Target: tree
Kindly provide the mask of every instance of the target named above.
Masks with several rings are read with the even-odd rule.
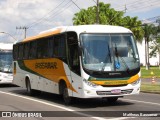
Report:
[[[125,12],[119,11],[117,11],[112,8],[110,8],[110,4],[105,4],[102,2],[100,2],[99,7],[99,18],[100,24],[102,24],[107,25],[105,24],[112,25],[119,25],[121,23],[124,13]]]
[[[110,8],[110,4],[105,4],[102,2],[100,2],[99,5],[99,24],[110,25],[114,25],[123,26],[128,28],[132,30],[134,34],[137,41],[140,42],[141,42],[142,39],[144,34],[142,27],[141,28],[142,24],[141,21],[139,21],[137,17],[134,17],[132,18],[128,16],[124,17],[124,12],[120,11],[117,11],[112,8]],[[76,25],[93,24],[97,23],[96,22],[96,7],[98,6],[91,6],[93,7],[89,7],[86,11],[85,9],[80,10],[80,12],[75,14],[73,18],[73,24]]]
[[[159,35],[160,31],[160,19],[158,19],[156,20],[159,25],[157,27],[156,26],[154,30],[156,31],[154,32],[155,34],[154,33],[155,38],[152,42],[152,45],[150,46],[151,52],[149,53],[150,57],[154,56],[154,58],[157,54],[158,52],[159,58],[159,63],[158,61],[159,67],[160,70],[160,33]]]
[[[102,24],[106,24],[117,25],[119,24],[119,20],[123,18],[122,17],[124,13],[119,11],[115,11],[114,9],[110,8],[110,4],[105,4],[102,2],[100,2],[99,5],[99,23]],[[83,9],[82,8],[78,14],[77,12],[73,18],[73,24],[76,25],[92,24],[95,24],[96,22],[96,7],[98,6],[92,6],[94,7],[89,7],[87,10]],[[116,18],[115,16],[116,14]]]
[[[158,61],[159,67],[160,70],[160,37],[157,37],[152,43],[151,47],[150,45],[151,52],[149,53],[150,57],[154,57],[152,56],[156,57],[157,53],[156,55],[157,52],[159,56],[159,63]]]
[[[145,24],[143,28],[145,35],[144,33],[145,45],[145,56],[146,70],[149,70],[149,41],[153,40],[154,37],[152,36],[156,34],[155,26],[152,24]]]
[[[76,13],[73,19],[73,24],[76,25],[81,25],[90,24],[94,24],[95,22],[95,17],[96,13],[95,15],[92,11],[95,11],[95,8],[89,7],[88,10],[83,9],[78,13]]]
[[[127,16],[123,18],[123,20],[122,25],[127,28],[131,30],[134,34],[136,38],[137,41],[141,43],[142,43],[143,38],[144,34],[144,32],[142,26],[142,22],[138,20],[138,17],[134,17],[132,18],[129,16]]]

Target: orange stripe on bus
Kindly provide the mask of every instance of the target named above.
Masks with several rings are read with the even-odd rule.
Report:
[[[48,32],[40,34],[36,36],[29,37],[23,40],[23,42],[26,42],[35,40],[39,38],[43,38],[49,36],[56,34],[61,33],[61,29],[62,30],[60,27],[59,29],[57,29],[53,31]]]
[[[117,80],[119,79],[115,80],[104,80],[98,81],[94,80],[90,81],[92,82],[99,85],[117,85],[126,84],[130,84],[134,82],[140,78],[138,74],[135,75],[128,79],[124,80],[119,80],[121,79]]]

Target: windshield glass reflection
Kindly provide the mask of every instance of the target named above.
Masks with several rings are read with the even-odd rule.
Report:
[[[5,52],[1,51],[0,54],[0,71],[2,72],[11,73],[12,71],[12,65],[11,67],[12,63],[12,52]]]
[[[132,35],[133,34],[81,34],[81,43],[83,50],[82,58],[83,62],[83,65],[86,69],[96,71],[127,71],[135,69],[139,67],[139,57],[135,43],[134,39]]]

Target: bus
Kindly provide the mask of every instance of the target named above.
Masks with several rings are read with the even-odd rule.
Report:
[[[107,98],[107,102],[116,102],[118,98],[127,95],[139,94],[140,90],[140,86],[141,82],[140,75],[140,61],[136,43],[133,33],[128,29],[119,26],[101,25],[81,25],[77,26],[66,26],[58,27],[42,32],[35,36],[29,37],[13,45],[13,83],[17,85],[27,89],[28,94],[33,95],[39,94],[41,90],[42,91],[63,95],[64,103],[69,104],[75,98]]]
[[[0,84],[12,84],[13,79],[12,68],[12,61],[13,59],[12,54],[13,44],[9,43],[0,43]]]

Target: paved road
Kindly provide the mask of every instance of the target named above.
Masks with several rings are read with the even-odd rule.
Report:
[[[134,113],[138,111],[138,114],[143,111],[151,111],[148,113],[154,113],[156,112],[160,114],[160,95],[156,94],[140,93],[140,95],[131,96],[127,96],[123,98],[121,98],[114,104],[110,104],[104,99],[90,99],[84,100],[80,99],[76,99],[72,105],[68,106],[64,105],[62,100],[60,96],[52,94],[47,93],[43,93],[39,96],[33,97],[26,95],[26,90],[16,86],[11,86],[7,85],[3,86],[0,85],[0,111],[53,111],[64,111],[62,112],[56,112],[48,113],[56,116],[54,118],[49,117],[47,118],[44,117],[40,118],[31,118],[30,120],[52,120],[56,117],[56,119],[62,120],[71,119],[75,120],[74,116],[78,120],[83,119],[79,116],[93,116],[91,117],[84,117],[82,118],[86,120],[95,119],[102,120],[108,118],[107,116],[110,116],[109,114],[113,114],[112,118],[110,117],[109,118],[114,120],[135,119],[150,119],[156,119],[158,120],[160,117],[159,118],[153,117],[148,117],[146,118],[142,117],[138,118],[135,116],[127,117],[117,116],[115,115],[121,113],[118,111],[123,111],[123,113],[129,111],[129,113]],[[72,113],[72,117],[62,117],[60,116],[65,116],[69,115],[70,116],[70,112],[63,112],[65,111],[74,111],[74,113]],[[6,120],[6,118],[0,118],[2,120]],[[17,118],[13,118],[12,120],[17,120]],[[83,111],[88,111],[86,112],[81,112]],[[115,111],[113,112],[109,113],[111,112],[109,111]],[[95,116],[99,116],[100,117],[95,117]],[[21,119],[20,117],[18,120]],[[101,111],[106,111],[104,112]]]

